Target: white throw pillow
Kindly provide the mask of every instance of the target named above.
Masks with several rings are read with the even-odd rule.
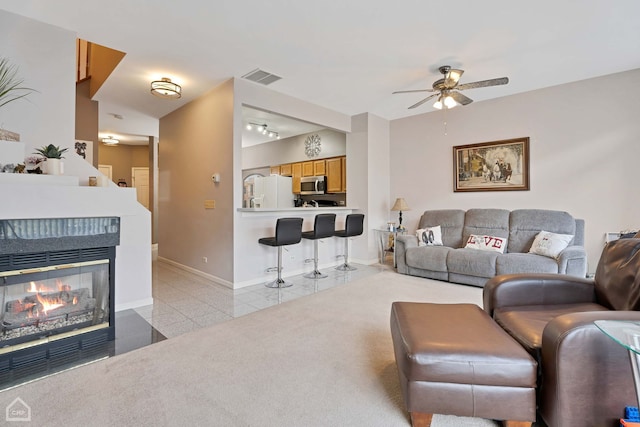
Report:
[[[499,237],[483,235],[473,235],[473,234],[469,236],[465,248],[480,250],[500,252],[498,253],[504,253],[504,249],[506,248],[507,239]]]
[[[533,243],[528,253],[532,253],[549,257],[556,258],[569,244],[573,238],[573,235],[558,234],[556,233],[541,231],[535,238]]]
[[[483,236],[471,234],[469,237],[465,246],[465,248],[474,249],[480,249],[480,246],[484,244],[484,241]]]
[[[423,229],[419,229],[415,232],[418,239],[418,246],[443,246],[441,228],[439,225],[434,227],[428,227]]]
[[[480,250],[494,251],[499,253],[503,253],[506,247],[507,239],[499,237],[483,235],[483,240],[484,246]]]

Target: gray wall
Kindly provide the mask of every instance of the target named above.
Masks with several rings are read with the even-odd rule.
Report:
[[[159,146],[159,238],[159,256],[198,270],[225,281],[233,280],[233,163],[233,81],[228,81],[199,98],[160,119],[161,142]],[[204,209],[204,203],[206,199],[215,201],[216,209]],[[221,182],[215,185],[211,179],[212,173],[220,173]],[[208,258],[206,264],[202,257]]]
[[[439,111],[391,121],[391,202],[397,197],[404,197],[412,210],[403,213],[404,225],[414,231],[421,213],[427,209],[490,207],[510,209],[527,208],[542,208],[566,211],[586,221],[586,246],[589,258],[588,272],[594,272],[603,246],[605,232],[640,227],[640,200],[636,197],[638,161],[640,157],[640,124],[637,101],[640,97],[640,69],[577,82],[455,108],[447,112]],[[530,191],[453,193],[453,146],[521,137],[530,137]],[[395,218],[395,212],[389,212],[390,218]],[[446,134],[443,122],[446,118],[447,124]],[[473,90],[467,94],[473,98]]]

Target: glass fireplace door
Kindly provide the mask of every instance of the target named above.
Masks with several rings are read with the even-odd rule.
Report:
[[[109,260],[99,260],[13,271],[0,272],[0,347],[11,346],[45,338],[53,339],[57,336],[67,336],[109,326],[109,291]]]

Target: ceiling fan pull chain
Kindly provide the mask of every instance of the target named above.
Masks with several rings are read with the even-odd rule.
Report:
[[[444,134],[446,137],[447,133],[447,112],[448,108],[443,108],[444,114],[444,119],[443,123],[444,127]]]

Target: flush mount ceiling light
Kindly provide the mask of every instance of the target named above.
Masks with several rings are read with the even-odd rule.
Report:
[[[119,144],[119,140],[112,137],[113,136],[108,136],[107,138],[103,138],[101,141],[106,145],[115,145]]]
[[[267,124],[263,124],[251,123],[251,122],[246,125],[246,129],[249,130],[254,130],[254,128],[257,132],[272,138],[275,137],[276,139],[280,139],[279,133],[268,128]]]
[[[171,79],[165,77],[160,80],[154,81],[151,82],[151,93],[156,96],[163,98],[172,99],[177,99],[181,97],[181,86],[175,83],[171,82]]]

